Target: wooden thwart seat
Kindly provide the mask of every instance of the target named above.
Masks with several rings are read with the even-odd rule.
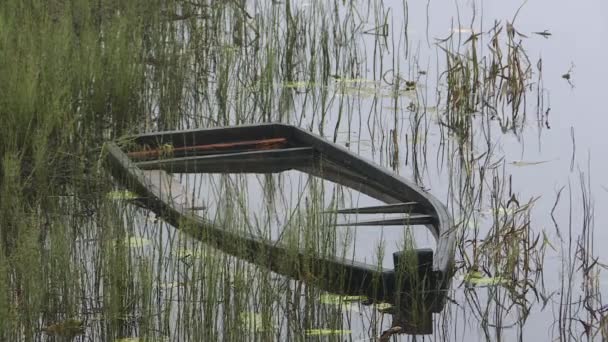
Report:
[[[376,206],[353,208],[340,209],[333,211],[328,211],[325,213],[350,214],[379,214],[402,213],[410,213],[416,210],[418,203],[416,202],[407,202],[403,203],[399,203],[391,204]]]
[[[434,220],[433,216],[429,215],[416,214],[414,215],[408,216],[400,218],[386,219],[381,220],[359,221],[355,222],[339,223],[335,226],[399,226],[418,225],[422,225],[433,224]]]

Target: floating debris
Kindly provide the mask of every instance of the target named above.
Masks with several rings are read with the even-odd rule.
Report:
[[[545,38],[546,39],[547,39],[553,34],[551,33],[546,29],[544,31],[540,32],[531,32],[534,34],[539,35]]]
[[[526,166],[530,166],[544,164],[553,161],[553,160],[534,161],[529,161],[517,160],[510,163],[511,164],[515,166],[521,167]]]
[[[572,62],[571,66],[567,72],[561,76],[562,78],[566,80],[571,87],[574,88],[574,84],[571,82],[572,74],[572,73],[574,69],[574,65]]]
[[[403,330],[403,328],[399,326],[394,326],[389,329],[383,332],[381,336],[378,339],[379,342],[382,342],[389,341],[392,335],[401,333]]]
[[[173,156],[174,148],[175,147],[171,144],[164,144],[160,146],[160,157],[163,158],[168,158]]]
[[[406,92],[408,90],[415,90],[416,88],[416,84],[418,84],[414,81],[405,81],[406,89],[405,87]]]
[[[547,246],[549,246],[553,251],[557,252],[557,250],[550,241],[544,229],[542,230],[543,238],[543,242],[542,244],[543,248]]]

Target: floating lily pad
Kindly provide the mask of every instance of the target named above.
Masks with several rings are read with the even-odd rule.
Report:
[[[364,296],[344,296],[332,294],[324,294],[320,296],[320,302],[324,304],[333,305],[338,305],[350,302],[362,301],[366,299],[366,297]]]
[[[305,330],[305,335],[308,336],[322,336],[341,335],[348,335],[352,333],[351,330],[331,329],[307,329],[309,330]]]
[[[106,194],[107,198],[111,200],[134,200],[140,197],[136,193],[126,190],[117,190],[115,191],[111,191]]]
[[[459,28],[454,28],[450,30],[450,32],[455,33],[474,33],[472,29],[471,28],[461,27]]]
[[[325,294],[320,296],[320,302],[326,305],[330,305],[342,307],[340,308],[345,311],[359,312],[359,307],[352,303],[360,301],[367,299],[365,296],[343,296],[332,294]]]
[[[145,341],[154,342],[164,342],[169,341],[169,338],[165,337],[148,337],[144,338],[134,337],[127,337],[123,338],[115,339],[114,342],[141,342]]]
[[[336,83],[351,84],[375,84],[380,82],[376,80],[375,80],[360,78],[337,78],[335,79]]]
[[[471,271],[466,275],[464,276],[464,280],[468,285],[475,286],[486,286],[505,285],[509,283],[509,279],[500,276],[492,277],[486,277],[482,272],[478,271]]]

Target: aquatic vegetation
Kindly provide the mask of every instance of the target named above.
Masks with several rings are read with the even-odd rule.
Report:
[[[105,142],[114,141],[129,150],[131,133],[265,122],[287,122],[326,137],[437,193],[453,215],[458,242],[455,276],[444,312],[435,316],[433,340],[460,340],[464,336],[484,340],[534,339],[537,324],[556,341],[608,339],[608,313],[605,302],[605,253],[598,247],[605,235],[598,228],[605,219],[599,209],[607,190],[589,174],[599,166],[580,163],[576,151],[586,151],[588,115],[576,114],[584,133],[575,144],[574,123],[564,114],[583,109],[564,106],[560,86],[572,93],[586,86],[589,69],[575,58],[577,51],[552,50],[565,40],[562,28],[532,26],[522,14],[532,8],[515,9],[511,19],[488,17],[492,12],[475,1],[440,12],[435,3],[364,1],[91,1],[35,1],[7,0],[0,2],[0,252],[0,340],[95,340],[114,341],[239,340],[329,340],[391,338],[410,340],[388,317],[396,309],[385,303],[368,303],[362,298],[338,296],[277,275],[202,244],[138,206],[139,196],[118,188],[103,166]],[[322,255],[391,265],[390,252],[431,244],[429,237],[408,227],[367,229],[339,226],[335,209],[377,205],[359,192],[295,172],[278,175],[184,175],[175,178],[196,198],[205,198],[204,206],[192,209],[210,221],[286,243],[294,253],[284,258],[293,261],[296,249]],[[154,152],[167,160],[184,152],[167,143]],[[566,173],[556,176],[566,159]],[[392,219],[377,216],[356,221]],[[182,231],[194,230],[184,221]]]

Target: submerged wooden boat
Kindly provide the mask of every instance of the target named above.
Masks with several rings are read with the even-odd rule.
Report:
[[[394,304],[393,325],[400,325],[405,333],[422,334],[432,333],[432,314],[443,310],[452,272],[455,239],[452,222],[443,204],[416,185],[322,138],[298,128],[282,124],[262,124],[231,127],[150,133],[132,137],[128,146],[122,148],[114,142],[107,145],[107,159],[110,170],[118,181],[144,199],[144,205],[170,224],[223,251],[286,276],[303,281],[333,293],[365,296],[372,302],[388,302]],[[315,256],[300,250],[293,262],[285,263],[285,255],[293,256],[295,252],[277,242],[225,229],[193,213],[185,202],[178,202],[170,184],[164,188],[156,177],[170,173],[275,173],[288,170],[298,170],[352,188],[381,201],[387,205],[337,210],[341,214],[389,213],[402,215],[397,219],[357,222],[356,225],[372,225],[425,226],[436,239],[436,248],[393,253],[394,270],[344,259]]]

